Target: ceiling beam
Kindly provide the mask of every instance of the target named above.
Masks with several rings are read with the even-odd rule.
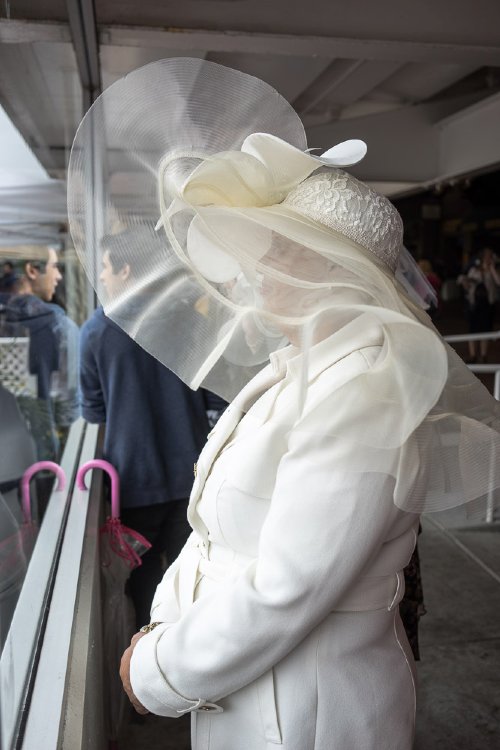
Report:
[[[37,42],[58,43],[66,43],[71,42],[71,35],[69,26],[65,23],[55,22],[28,21],[24,20],[10,19],[0,18],[0,44],[24,44]]]
[[[464,104],[468,97],[404,107],[390,112],[349,119],[341,119],[326,125],[307,128],[308,144],[324,149],[349,138],[359,138],[367,142],[368,153],[361,163],[349,169],[356,177],[369,182],[418,182],[424,190],[435,184],[457,177],[479,173],[500,163],[500,142],[498,138],[498,123],[500,119],[500,93],[471,104]]]
[[[464,62],[476,65],[500,65],[500,46],[468,45],[437,43],[425,43],[395,40],[361,39],[230,31],[215,31],[173,28],[166,29],[129,26],[103,25],[98,28],[100,45],[140,47],[155,47],[187,53],[190,49],[216,51],[282,55],[373,60],[389,60],[395,62]]]
[[[83,91],[83,107],[85,112],[102,90],[100,65],[98,35],[93,0],[66,0],[69,24],[65,23],[0,19],[0,44],[30,44],[39,42],[52,43],[73,43],[80,79]]]
[[[299,114],[304,114],[315,108],[325,98],[340,109],[360,99],[390,76],[401,67],[400,63],[384,61],[347,60],[342,59],[333,61],[293,103],[294,107]]]
[[[70,30],[83,92],[83,107],[85,112],[99,95],[102,89],[98,38],[94,4],[93,0],[66,0]]]
[[[26,142],[46,169],[50,171],[57,166],[48,146],[52,137],[54,112],[51,103],[51,95],[32,46],[28,45],[3,46],[0,50],[0,103]]]
[[[368,144],[367,156],[357,165],[348,169],[362,181],[377,182],[424,182],[432,180],[438,172],[439,142],[438,135],[432,124],[433,108],[428,105],[421,105],[401,108],[390,112],[346,120],[341,119],[327,125],[307,128],[308,142],[310,146],[325,149],[350,138],[359,138]]]
[[[303,115],[318,105],[320,101],[336,89],[339,85],[353,74],[362,63],[364,61],[358,60],[337,59],[332,61],[324,71],[313,81],[311,85],[294,100],[293,105],[298,114]]]
[[[446,180],[451,177],[478,172],[500,162],[500,143],[498,135],[500,118],[500,94],[497,93],[438,122],[436,126],[439,133],[440,152],[438,181]]]
[[[137,26],[101,25],[98,29],[98,44],[137,47],[153,47],[188,52],[192,49],[227,52],[238,52],[281,55],[374,60],[388,60],[396,62],[450,62],[483,65],[500,66],[500,46],[416,42],[396,40],[362,39],[321,36],[310,36],[252,32],[226,31],[215,31],[180,28],[160,28]],[[0,19],[0,43],[63,42],[71,41],[71,33],[67,23]],[[80,0],[80,4],[89,5],[85,0]]]

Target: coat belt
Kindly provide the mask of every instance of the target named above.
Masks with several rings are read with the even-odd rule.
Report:
[[[200,580],[204,578],[215,583],[236,579],[240,573],[254,558],[239,554],[230,549],[217,544],[200,542],[197,546],[190,549],[189,554],[184,557],[179,573],[179,601],[181,612],[185,612],[194,601],[196,588]],[[404,596],[404,576],[402,570],[389,575],[360,577],[356,582],[332,609],[333,612],[359,612],[386,609],[391,612],[396,607]]]

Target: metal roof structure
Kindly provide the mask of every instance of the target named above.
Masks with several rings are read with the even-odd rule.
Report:
[[[500,165],[500,3],[496,0],[421,0],[418,4],[410,0],[311,0],[301,3],[288,0],[142,0],[0,0],[0,103],[52,178],[64,180],[71,142],[82,115],[101,90],[131,70],[158,59],[177,56],[202,57],[263,78],[291,102],[305,123],[310,147],[327,148],[346,138],[363,138],[368,144],[368,156],[353,172],[390,196],[397,196],[464,175],[480,172]]]

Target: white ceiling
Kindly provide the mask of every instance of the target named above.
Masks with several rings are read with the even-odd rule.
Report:
[[[109,0],[10,0],[10,18],[6,17],[7,3],[0,4],[0,102],[52,177],[64,178],[69,148],[91,89],[105,88],[133,69],[157,59],[179,56],[207,58],[265,79],[292,103],[305,122],[310,146],[326,148],[345,138],[360,137],[368,142],[368,155],[354,173],[394,195],[422,188],[455,175],[476,172],[500,163],[500,98],[500,0],[362,0],[311,0],[301,3],[284,0]],[[95,26],[91,19],[95,4]]]

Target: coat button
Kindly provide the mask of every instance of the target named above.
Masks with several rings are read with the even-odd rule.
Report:
[[[193,472],[195,479],[197,476],[197,463],[194,463],[193,468]]]
[[[205,712],[219,713],[222,713],[224,709],[216,704],[215,704],[208,703],[204,705],[195,710],[198,712],[204,711]]]

